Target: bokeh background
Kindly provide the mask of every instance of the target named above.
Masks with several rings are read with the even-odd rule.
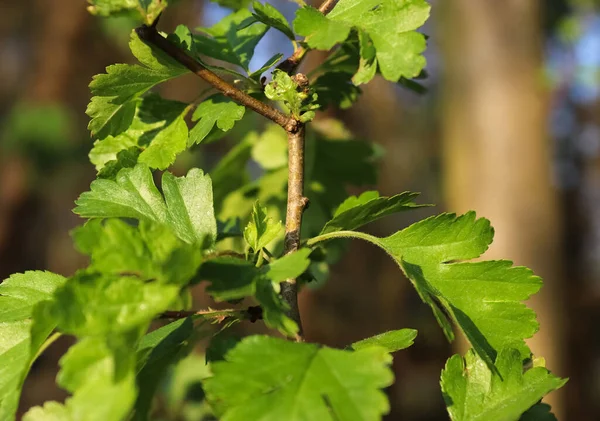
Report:
[[[531,303],[539,315],[541,330],[530,343],[534,353],[545,356],[549,369],[571,379],[563,391],[549,398],[560,420],[600,420],[600,145],[600,5],[595,0],[432,0],[432,17],[423,30],[429,37],[427,93],[419,95],[379,79],[366,86],[357,106],[343,112],[329,112],[327,116],[339,118],[360,137],[378,143],[386,152],[381,160],[378,191],[388,195],[407,190],[423,192],[421,203],[437,203],[436,208],[383,220],[369,227],[373,233],[388,234],[429,213],[445,211],[462,212],[472,209],[491,220],[496,229],[495,241],[485,258],[508,258],[530,267],[546,281],[542,291]],[[15,272],[41,268],[68,275],[87,263],[73,248],[68,232],[82,221],[70,211],[77,196],[88,188],[96,173],[86,157],[93,144],[86,129],[89,80],[111,63],[132,61],[126,45],[133,23],[125,19],[101,19],[88,15],[84,0],[0,0],[0,280]],[[465,344],[447,344],[431,314],[389,258],[371,245],[354,242],[324,285],[303,291],[300,300],[307,339],[339,347],[384,330],[411,327],[420,330],[415,346],[394,356],[395,384],[388,390],[392,406],[388,420],[447,420],[439,387],[439,375],[446,358]],[[51,347],[34,366],[22,398],[22,409],[65,395],[53,385],[59,357],[70,341],[66,338]],[[161,20],[162,29],[171,30],[180,22],[191,27],[212,24],[229,11],[206,0],[180,0]],[[219,141],[180,159],[178,166],[210,167],[232,144]],[[192,75],[159,88],[163,97],[191,100],[202,86]],[[257,64],[278,52],[291,53],[280,37],[272,30],[258,46]],[[278,0],[273,2],[292,20],[297,4]],[[164,419],[201,420],[201,412],[175,413]],[[306,59],[305,70],[314,67],[325,56],[315,52]]]

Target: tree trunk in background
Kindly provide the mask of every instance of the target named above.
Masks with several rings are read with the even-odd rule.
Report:
[[[490,219],[496,230],[494,244],[485,255],[486,259],[513,259],[517,265],[527,265],[544,278],[544,288],[529,303],[537,313],[542,330],[528,342],[534,354],[546,357],[548,368],[563,376],[561,348],[562,342],[560,291],[561,287],[560,242],[561,233],[556,196],[550,184],[550,144],[546,131],[546,100],[542,87],[541,64],[540,1],[515,0],[447,0],[440,3],[439,11],[442,27],[440,38],[444,59],[444,97],[442,103],[444,187],[448,210],[459,212],[475,209],[479,215]],[[548,397],[558,418],[563,420],[559,392]]]

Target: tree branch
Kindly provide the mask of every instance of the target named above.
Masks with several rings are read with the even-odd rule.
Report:
[[[293,73],[297,68],[300,64],[306,55],[307,51],[304,47],[299,47],[292,55],[277,66],[277,68],[289,74]],[[325,15],[327,15],[334,8],[338,1],[339,0],[326,0],[319,6],[318,10]]]
[[[216,310],[209,308],[205,310],[177,311],[166,311],[159,316],[160,319],[179,319],[194,316],[201,316],[204,318],[212,319],[216,322],[219,323],[228,318],[237,318],[241,320],[248,320],[253,323],[258,320],[262,319],[262,308],[259,306],[252,306],[245,309],[230,309]]]
[[[143,25],[135,29],[140,39],[156,47],[165,53],[213,86],[223,94],[231,98],[238,103],[258,113],[271,120],[282,127],[288,132],[296,132],[298,123],[297,120],[284,114],[278,110],[254,98],[230,84],[208,69],[189,55],[183,50],[168,40],[158,33],[154,25],[151,26]]]
[[[288,132],[288,191],[285,234],[284,247],[284,255],[291,253],[299,249],[300,245],[300,235],[303,212],[308,203],[308,199],[303,195],[304,179],[304,152],[305,134],[304,125],[301,124],[295,133]],[[289,315],[297,324],[299,328],[297,340],[301,341],[303,337],[303,333],[297,298],[298,287],[295,279],[289,279],[281,283],[281,294],[284,300],[290,307]]]

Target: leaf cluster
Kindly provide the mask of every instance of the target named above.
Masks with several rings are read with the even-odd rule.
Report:
[[[272,5],[249,1],[219,0],[234,11],[213,26],[191,29],[180,25],[165,39],[221,81],[189,103],[165,99],[152,90],[159,84],[188,73],[188,67],[132,31],[129,47],[140,64],[114,64],[90,83],[92,98],[87,109],[94,143],[89,156],[99,175],[75,203],[74,213],[87,220],[71,233],[77,249],[89,258],[89,266],[67,277],[37,270],[13,275],[0,284],[0,420],[14,420],[22,386],[32,363],[61,334],[77,339],[61,360],[57,384],[70,395],[64,403],[48,402],[25,413],[24,420],[93,421],[164,419],[279,420],[380,420],[390,407],[383,389],[393,384],[392,355],[418,341],[416,329],[401,329],[385,332],[338,349],[300,341],[302,330],[282,287],[326,280],[330,265],[339,259],[349,238],[367,241],[381,248],[398,266],[398,282],[409,280],[450,341],[462,333],[472,347],[465,356],[452,355],[441,374],[441,390],[452,420],[552,420],[550,408],[538,401],[567,381],[551,374],[524,342],[539,329],[534,312],[522,303],[539,290],[542,281],[529,270],[506,261],[480,260],[494,238],[490,222],[471,213],[435,215],[379,238],[362,230],[379,219],[425,206],[416,202],[418,193],[406,192],[386,197],[371,189],[350,197],[347,191],[376,184],[379,147],[354,137],[335,119],[314,119],[317,111],[329,106],[348,108],[357,100],[362,85],[380,74],[387,80],[421,89],[412,79],[424,75],[426,37],[417,31],[429,16],[430,6],[423,0],[339,0],[327,15],[307,5],[299,8],[292,23]],[[254,128],[244,105],[232,101],[223,83],[271,107],[305,129],[304,184],[310,203],[300,232],[285,232],[282,221],[286,215],[288,178],[288,139],[292,133],[274,123]],[[290,74],[274,67],[284,56],[277,53],[256,70],[249,69],[256,46],[271,28],[286,35],[298,58],[313,48],[330,52],[327,58],[312,74]],[[102,16],[129,14],[150,27],[172,0],[88,0],[90,13]],[[191,167],[184,176],[176,160],[182,153],[235,133],[226,154],[208,171]],[[252,335],[241,339],[232,334],[232,325],[259,320],[282,337]],[[215,308],[193,309],[191,290],[198,285],[215,302]],[[206,362],[191,351],[202,339],[207,343]],[[300,236],[298,247],[285,247],[292,236]]]

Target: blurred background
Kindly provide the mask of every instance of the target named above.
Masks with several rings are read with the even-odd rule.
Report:
[[[427,93],[420,95],[378,79],[366,86],[359,102],[349,110],[327,114],[340,119],[361,138],[377,143],[384,149],[377,189],[388,196],[405,190],[422,191],[421,203],[437,203],[435,208],[383,220],[369,227],[370,232],[387,235],[426,215],[443,211],[462,212],[471,209],[491,220],[496,230],[495,242],[485,257],[489,259],[508,258],[531,268],[545,280],[543,291],[531,302],[538,314],[542,330],[529,342],[535,354],[543,355],[551,371],[571,379],[564,389],[549,398],[560,420],[600,420],[600,269],[600,4],[593,0],[430,0],[433,15],[424,30],[429,36]],[[89,16],[84,0],[0,0],[0,278],[29,269],[47,269],[67,276],[87,263],[73,248],[68,232],[82,221],[70,211],[77,196],[88,188],[96,173],[86,157],[93,144],[87,129],[88,82],[109,64],[132,61],[127,45],[132,23],[126,19],[103,19]],[[396,383],[388,390],[392,408],[388,420],[434,421],[447,419],[439,387],[439,373],[450,354],[461,350],[464,344],[448,345],[430,312],[384,252],[367,244],[353,242],[324,285],[303,291],[300,300],[307,340],[339,346],[385,330],[412,327],[420,332],[414,346],[395,355]],[[22,409],[65,395],[54,386],[58,358],[68,344],[68,338],[50,348],[35,365],[22,396]],[[211,26],[229,11],[215,4],[198,0],[181,0],[164,15],[160,28],[169,32],[178,24]],[[210,167],[230,147],[227,142],[216,142],[178,160],[179,167]],[[191,100],[202,86],[192,75],[159,88],[163,97]],[[291,53],[281,38],[272,30],[258,45],[256,61],[261,63],[276,52]],[[297,4],[278,0],[273,2],[292,20]],[[313,67],[325,56],[315,52],[305,61],[305,69]],[[198,411],[165,419],[202,420]]]

